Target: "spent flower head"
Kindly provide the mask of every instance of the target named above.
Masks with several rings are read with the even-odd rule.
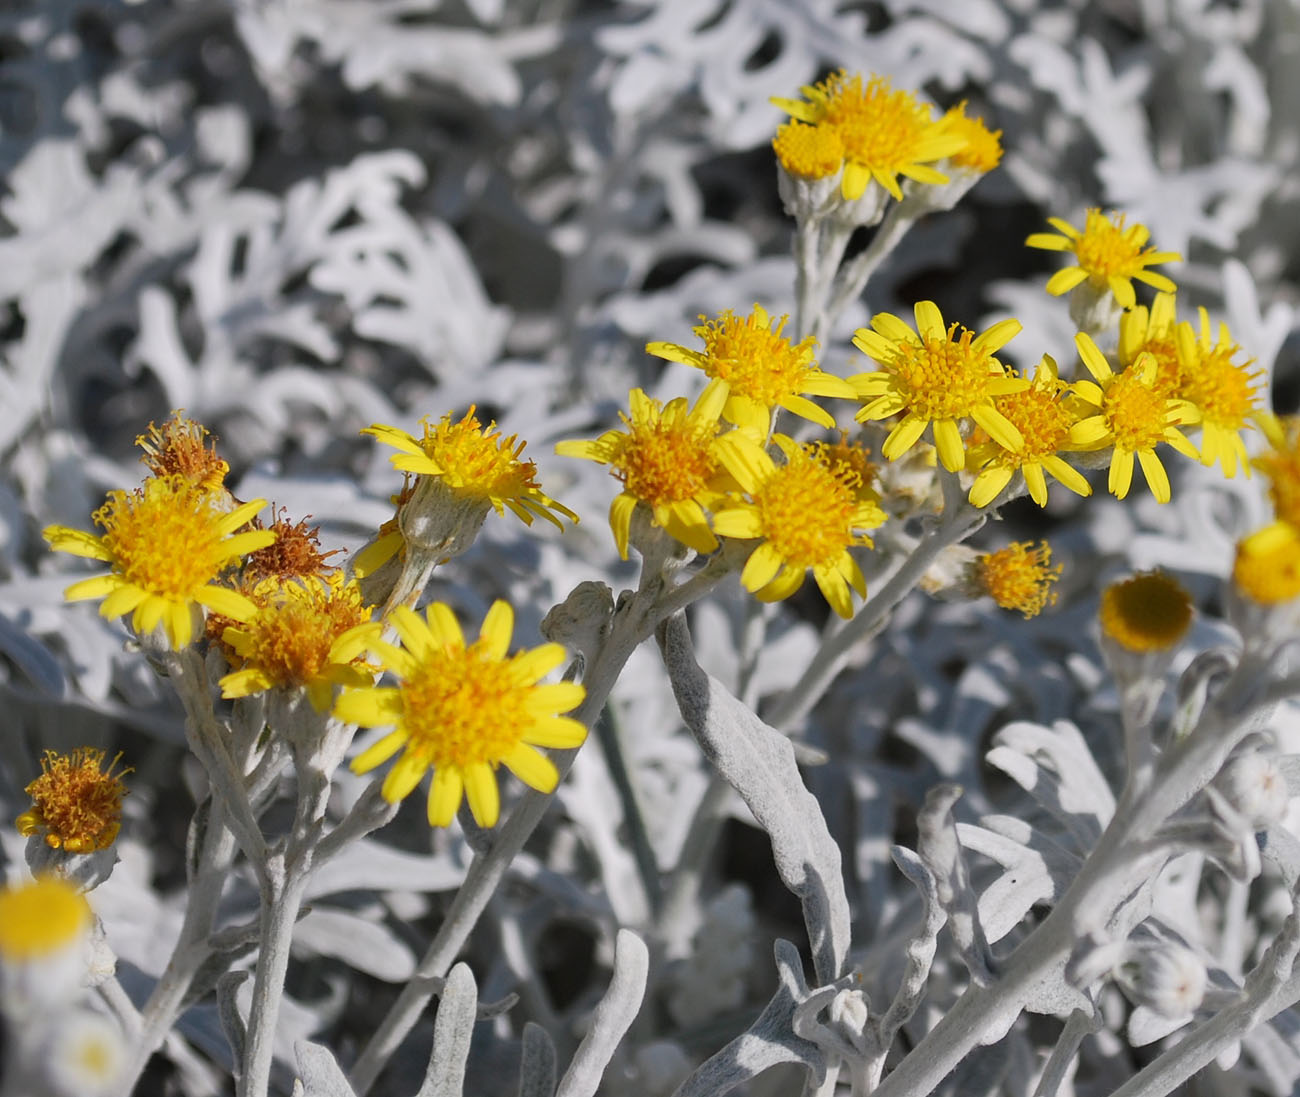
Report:
[[[494,827],[499,815],[499,795],[495,771],[502,763],[528,786],[549,794],[559,781],[554,762],[534,748],[572,749],[583,743],[587,731],[581,723],[562,714],[575,708],[585,696],[584,687],[571,681],[543,684],[539,681],[565,661],[565,649],[555,642],[509,656],[514,616],[508,603],[498,600],[488,611],[476,641],[468,645],[450,608],[440,602],[429,605],[423,618],[404,606],[395,607],[389,621],[401,639],[401,647],[375,640],[369,647],[398,684],[345,690],[335,705],[334,716],[365,728],[392,726],[391,730],[351,762],[353,773],[366,773],[402,752],[382,783],[382,796],[392,804],[406,797],[430,770],[433,773],[426,812],[431,826],[449,826],[464,796],[479,826]]]
[[[844,619],[852,615],[851,589],[865,597],[866,581],[849,548],[873,543],[863,532],[880,526],[887,518],[862,474],[869,469],[865,451],[848,445],[802,444],[779,433],[773,440],[785,459],[779,466],[762,446],[738,432],[725,436],[720,447],[724,463],[749,498],[731,497],[714,511],[714,531],[721,536],[758,541],[741,574],[742,585],[765,602],[787,598],[799,589],[809,568],[828,603]]]
[[[944,184],[949,178],[930,165],[963,149],[967,138],[937,125],[931,108],[908,91],[893,89],[888,79],[876,75],[865,81],[861,75],[849,76],[842,70],[818,84],[800,88],[806,99],[775,98],[771,101],[795,119],[819,128],[824,126],[834,131],[843,149],[842,197],[850,202],[861,198],[870,185],[877,185],[898,201],[903,198],[899,175],[924,183]]]
[[[1186,402],[1168,395],[1156,386],[1157,363],[1152,355],[1144,355],[1120,373],[1113,372],[1105,356],[1086,333],[1079,333],[1075,340],[1082,360],[1096,381],[1080,380],[1073,385],[1074,393],[1096,411],[1081,418],[1070,428],[1069,441],[1073,447],[1084,450],[1112,449],[1108,485],[1110,492],[1122,500],[1130,490],[1135,459],[1140,465],[1155,499],[1164,504],[1172,497],[1168,475],[1154,449],[1162,442],[1194,460],[1199,457],[1196,450],[1176,425],[1196,419],[1196,410]]]
[[[1036,616],[1046,607],[1056,603],[1059,593],[1052,588],[1062,573],[1063,565],[1051,566],[1051,548],[1045,540],[1035,545],[1027,541],[1013,543],[1001,549],[978,555],[974,562],[970,578],[976,590],[991,597],[1001,608],[1020,612],[1026,619]]]
[[[225,628],[223,638],[238,668],[220,679],[223,697],[242,697],[275,688],[303,690],[317,713],[328,710],[335,686],[365,686],[373,682],[373,669],[363,661],[367,646],[382,636],[383,624],[371,621],[373,607],[364,604],[358,582],[336,572],[325,578],[311,576],[298,580],[265,579],[251,592],[258,611],[245,623]]]
[[[266,503],[260,498],[225,512],[214,494],[178,475],[151,478],[133,492],[113,491],[92,518],[105,532],[99,536],[62,526],[49,526],[42,533],[53,549],[111,564],[111,573],[75,582],[64,593],[68,600],[103,598],[100,614],[109,618],[132,614],[132,626],[139,635],[151,633],[161,622],[173,649],[185,648],[195,636],[195,617],[201,606],[236,620],[246,620],[256,608],[244,595],[217,583],[224,572],[246,554],[273,543],[276,534],[269,530],[241,530]]]
[[[689,411],[686,398],[678,397],[662,405],[638,388],[630,391],[630,416],[619,413],[626,430],[609,430],[594,440],[567,440],[555,445],[560,455],[597,461],[610,467],[610,471],[625,487],[611,504],[609,520],[621,558],[626,560],[633,514],[640,504],[651,510],[654,524],[680,542],[702,553],[711,553],[719,546],[710,528],[706,511],[721,498],[730,482],[721,463],[717,446],[720,428],[719,419],[729,395],[728,384],[717,377],[710,382]]]
[[[970,469],[977,473],[969,494],[969,502],[978,507],[989,506],[1007,486],[1017,471],[1022,475],[1031,498],[1040,506],[1046,506],[1048,499],[1046,474],[1050,474],[1068,489],[1082,496],[1090,496],[1092,488],[1081,473],[1062,458],[1060,453],[1069,449],[1069,433],[1076,419],[1065,396],[1069,387],[1059,379],[1056,362],[1044,354],[1027,389],[994,397],[994,406],[1022,437],[1020,447],[1009,448],[992,438],[972,446],[968,455]]]
[[[136,444],[145,452],[141,459],[155,477],[181,476],[189,482],[206,490],[215,492],[223,489],[225,476],[229,473],[229,464],[216,453],[215,441],[209,444],[210,433],[207,428],[176,411],[160,428],[151,422],[145,435],[136,436]]]
[[[275,541],[250,553],[243,564],[242,579],[247,587],[266,579],[288,580],[293,578],[322,577],[335,570],[336,566],[328,562],[330,557],[336,555],[340,550],[320,551],[319,526],[309,526],[306,518],[291,523],[283,509],[268,528],[275,534]],[[251,524],[256,529],[264,528],[261,519],[255,517]]]
[[[1085,224],[1082,231],[1060,218],[1049,218],[1049,223],[1060,233],[1034,233],[1026,239],[1026,246],[1048,250],[1073,253],[1077,262],[1055,273],[1047,284],[1048,293],[1061,296],[1086,282],[1095,294],[1111,294],[1122,309],[1130,309],[1137,303],[1133,280],[1141,281],[1165,292],[1173,292],[1176,286],[1168,277],[1146,269],[1151,266],[1182,259],[1178,253],[1157,251],[1146,247],[1151,232],[1142,224],[1126,225],[1123,213],[1104,214],[1098,209],[1089,209],[1085,215]]]
[[[1099,613],[1103,635],[1130,653],[1168,652],[1180,642],[1191,626],[1193,613],[1191,596],[1183,586],[1165,572],[1152,570],[1109,585],[1103,593]]]
[[[42,774],[27,785],[25,790],[33,805],[16,818],[16,826],[21,836],[43,835],[45,843],[53,849],[62,849],[75,854],[86,854],[108,848],[120,832],[122,799],[128,792],[121,778],[131,769],[116,770],[120,754],[104,769],[106,751],[83,746],[65,754],[48,749],[41,760]]]
[[[865,404],[855,416],[859,421],[882,420],[903,412],[903,418],[891,430],[880,452],[892,461],[916,444],[930,426],[943,467],[955,472],[966,465],[962,425],[971,420],[1008,450],[1018,450],[1025,442],[1019,431],[995,406],[994,397],[1027,389],[1030,382],[1013,377],[994,355],[1022,329],[1018,320],[1002,320],[978,336],[955,323],[947,327],[936,304],[924,300],[915,306],[916,332],[894,315],[882,312],[873,318],[871,329],[858,329],[853,344],[884,368],[848,378]]]
[[[701,324],[692,330],[705,343],[702,351],[667,342],[650,342],[645,349],[654,356],[700,368],[712,379],[719,379],[727,385],[727,400],[722,413],[727,420],[766,436],[770,427],[773,408],[782,408],[826,428],[834,427],[834,418],[807,395],[852,399],[856,392],[845,380],[822,371],[813,360],[817,341],[810,335],[794,345],[784,333],[787,315],[775,320],[757,303],[748,317],[740,318],[729,309],[713,320],[700,316]]]

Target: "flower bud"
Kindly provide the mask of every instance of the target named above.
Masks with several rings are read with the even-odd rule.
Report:
[[[1114,970],[1115,979],[1131,1000],[1168,1019],[1189,1018],[1200,1005],[1207,985],[1207,973],[1204,963],[1190,949],[1170,943],[1155,943],[1131,947],[1126,958]]]
[[[1289,792],[1285,779],[1273,757],[1260,751],[1253,751],[1233,758],[1224,766],[1214,780],[1213,785],[1236,811],[1257,831],[1279,821],[1285,815],[1289,800]]]

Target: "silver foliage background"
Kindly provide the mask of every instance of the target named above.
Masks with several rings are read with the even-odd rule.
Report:
[[[94,607],[63,605],[68,566],[46,553],[38,531],[51,521],[82,527],[107,490],[137,481],[135,436],[179,407],[217,433],[241,497],[264,496],[322,525],[324,547],[356,547],[391,513],[394,473],[360,428],[468,408],[527,439],[547,490],[584,517],[567,535],[496,521],[432,590],[476,620],[498,596],[518,607],[520,643],[580,580],[629,583],[604,520],[613,486],[602,468],[553,456],[553,442],[603,430],[635,384],[666,400],[701,380],[642,353],[648,338],[687,342],[697,313],[793,308],[794,271],[769,142],[783,114],[768,103],[835,68],[884,73],[946,106],[963,99],[1003,135],[1006,159],[957,209],[919,224],[821,352],[822,366],[842,375],[862,368],[847,337],[873,313],[930,298],[974,328],[1011,313],[1026,325],[1007,355],[1073,354],[1066,305],[1042,292],[1054,258],[1021,245],[1045,220],[1102,204],[1149,225],[1158,248],[1181,251],[1180,304],[1206,304],[1271,377],[1275,407],[1290,412],[1300,397],[1300,9],[1287,0],[1098,2],[678,0],[585,3],[574,0],[9,0],[0,18],[0,704],[0,807],[12,818],[45,747],[103,746],[134,767],[116,873],[94,896],[129,993],[143,995],[164,964],[184,898],[183,852],[197,769],[186,755],[175,699]],[[1260,484],[1184,464],[1171,503],[1055,496],[1046,514],[1016,503],[984,540],[1048,535],[1066,567],[1058,609],[1028,623],[982,604],[910,599],[799,729],[804,774],[841,854],[863,989],[891,988],[922,909],[889,848],[914,845],[926,791],[948,780],[967,790],[956,811],[991,938],[1014,937],[1072,872],[1111,809],[1120,760],[1115,707],[1091,627],[1101,582],[1134,568],[1167,565],[1195,592],[1202,611],[1191,646],[1223,642],[1219,592],[1236,537],[1268,520]],[[513,867],[465,956],[494,1015],[474,1028],[467,1093],[515,1094],[525,1020],[544,1027],[567,1063],[610,980],[618,928],[635,927],[651,944],[647,998],[604,1076],[605,1092],[665,1095],[755,1019],[778,985],[774,938],[808,946],[802,918],[750,809],[722,787],[683,724],[657,650],[639,651],[541,831]],[[324,1044],[346,1063],[409,973],[471,857],[460,831],[431,833],[414,804],[320,875],[298,931],[282,1030],[286,1089],[298,1039]],[[1275,866],[1247,885],[1196,863],[1150,899],[1161,925],[1207,957],[1215,980],[1238,978],[1276,932],[1289,883]],[[734,582],[692,613],[695,654],[707,671],[762,712],[811,652],[825,609],[813,594],[783,608],[751,680],[738,683],[742,593]],[[198,1004],[138,1092],[221,1093],[230,1059],[212,1004]],[[946,1092],[1028,1094],[1059,1021],[1027,1014],[1003,1042],[973,1055],[946,1084]],[[1286,1016],[1254,1033],[1231,1072],[1210,1068],[1194,1092],[1289,1094],[1300,1079],[1300,1024]],[[1103,1033],[1084,1044],[1073,1093],[1108,1093],[1143,1062],[1164,1033],[1112,991]],[[433,1039],[431,1018],[420,1025],[374,1092],[414,1093]],[[965,976],[944,937],[927,999],[908,1028],[929,1029]],[[720,830],[714,855],[684,878],[683,842],[703,822]],[[1052,817],[1023,794],[1035,765],[1063,780]],[[798,1076],[786,1066],[746,1084],[754,1096],[788,1092]],[[1300,750],[1295,709],[1273,720],[1283,750]],[[229,889],[230,918],[257,908],[247,880]],[[628,773],[607,764],[604,737],[619,738]],[[6,826],[0,851],[20,865],[22,841]],[[342,777],[340,811],[363,785]],[[629,781],[641,818],[626,817]]]

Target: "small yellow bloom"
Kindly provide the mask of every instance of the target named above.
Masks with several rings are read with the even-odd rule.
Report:
[[[239,668],[221,678],[222,695],[227,698],[243,697],[274,688],[303,689],[314,709],[322,713],[330,707],[334,686],[369,686],[373,681],[373,670],[363,661],[368,645],[382,636],[383,624],[370,621],[373,607],[364,605],[357,580],[347,581],[337,572],[326,578],[311,576],[298,580],[265,579],[255,589],[252,597],[259,609],[245,624],[225,628],[223,638]]]
[[[621,558],[626,559],[633,513],[639,504],[651,508],[654,523],[679,541],[701,553],[711,553],[719,546],[709,526],[706,510],[721,497],[729,483],[718,454],[719,418],[728,398],[728,385],[720,379],[711,380],[690,411],[684,396],[662,405],[638,388],[630,391],[630,416],[619,414],[627,431],[608,430],[595,440],[568,440],[556,444],[556,452],[564,456],[593,460],[610,466],[610,473],[622,482],[625,488],[612,502],[609,520]]]
[[[714,530],[720,536],[759,540],[742,571],[741,584],[763,601],[783,600],[798,591],[809,568],[828,603],[844,619],[852,615],[851,589],[865,597],[866,584],[860,568],[848,551],[851,546],[873,544],[862,531],[879,527],[887,518],[862,476],[869,467],[865,452],[842,443],[834,447],[818,443],[803,445],[779,433],[773,439],[786,460],[778,466],[765,449],[738,431],[723,438],[721,448],[724,462],[750,499],[731,498],[714,512]]]
[[[1183,258],[1178,253],[1157,251],[1145,247],[1150,235],[1149,230],[1141,223],[1126,227],[1124,214],[1105,215],[1098,209],[1088,209],[1085,218],[1085,228],[1081,231],[1062,219],[1049,217],[1049,223],[1061,234],[1035,233],[1026,238],[1026,246],[1047,250],[1074,252],[1077,264],[1062,269],[1052,276],[1047,285],[1048,293],[1060,296],[1086,281],[1099,293],[1108,289],[1122,308],[1129,309],[1137,303],[1132,281],[1136,279],[1165,292],[1174,292],[1176,285],[1166,276],[1145,269],[1156,264],[1177,261]]]
[[[780,164],[790,175],[809,180],[818,180],[835,175],[842,167],[844,156],[844,145],[836,129],[830,125],[810,125],[793,120],[780,126],[773,141],[773,147]]]
[[[1257,604],[1271,606],[1292,601],[1300,597],[1300,531],[1288,523],[1276,522],[1244,539],[1238,544],[1233,569],[1233,582],[1241,593]]]
[[[666,342],[650,342],[646,352],[661,358],[701,368],[709,377],[726,383],[728,397],[722,413],[726,419],[765,437],[769,431],[772,410],[778,406],[828,429],[834,426],[834,419],[827,411],[804,397],[808,395],[854,399],[855,391],[845,380],[820,370],[813,359],[817,341],[810,335],[795,345],[782,332],[789,317],[783,316],[775,321],[756,303],[750,316],[742,319],[728,310],[712,321],[700,316],[701,324],[692,330],[705,343],[703,352]]]
[[[965,101],[945,112],[938,122],[938,126],[947,132],[956,134],[964,140],[964,146],[951,155],[949,159],[953,168],[984,175],[998,166],[1003,153],[1000,139],[1002,131],[990,131],[982,119],[965,115]]]
[[[1079,381],[1072,387],[1080,398],[1099,411],[1079,421],[1070,429],[1070,444],[1088,451],[1114,447],[1107,484],[1111,493],[1122,500],[1130,490],[1135,456],[1141,466],[1154,498],[1162,504],[1172,498],[1168,476],[1154,448],[1163,441],[1191,459],[1199,459],[1195,449],[1175,424],[1195,418],[1195,410],[1185,403],[1156,389],[1156,359],[1147,354],[1121,373],[1113,373],[1104,355],[1088,335],[1080,332],[1075,339],[1081,358],[1097,382]]]
[[[1269,481],[1269,495],[1278,519],[1300,530],[1300,417],[1278,417],[1271,414],[1261,414],[1256,418],[1272,450],[1255,458],[1252,463]]]
[[[1239,463],[1249,477],[1249,460],[1240,432],[1252,426],[1259,409],[1259,392],[1255,389],[1262,372],[1249,370],[1253,360],[1242,363],[1233,361],[1241,349],[1232,341],[1227,324],[1220,324],[1217,340],[1212,338],[1208,312],[1202,308],[1199,312],[1200,325],[1198,334],[1187,321],[1177,325],[1176,340],[1181,368],[1181,381],[1176,394],[1197,409],[1201,431],[1201,460],[1207,467],[1219,461],[1226,477],[1234,477]]]
[[[996,551],[979,555],[974,564],[973,577],[976,587],[993,598],[1001,608],[1020,612],[1027,619],[1038,615],[1045,607],[1056,603],[1059,593],[1052,589],[1063,569],[1062,565],[1050,566],[1051,550],[1046,541],[1040,541],[1037,547],[1028,541],[1014,543]]]
[[[105,751],[83,746],[65,755],[48,749],[41,760],[42,774],[27,785],[25,791],[32,801],[32,807],[17,818],[16,827],[24,838],[43,831],[46,845],[75,854],[85,854],[108,848],[120,832],[121,800],[128,792],[121,779],[130,769],[114,772],[120,755],[104,770]]]
[[[858,421],[882,420],[903,412],[905,417],[890,431],[881,452],[890,461],[909,450],[932,424],[934,441],[944,467],[953,472],[963,468],[966,460],[961,426],[970,419],[1008,450],[1019,450],[1025,442],[1019,431],[995,406],[994,397],[1025,390],[1030,382],[1013,377],[993,355],[1022,329],[1015,319],[1002,320],[978,336],[954,323],[949,328],[935,303],[925,300],[915,305],[916,332],[897,317],[885,312],[874,316],[871,329],[858,329],[853,344],[885,368],[848,378],[862,400],[867,401],[855,416]]]
[[[1113,583],[1103,591],[1099,614],[1102,633],[1132,653],[1164,652],[1178,644],[1191,626],[1193,610],[1190,593],[1168,574],[1160,571],[1138,574],[1126,580]]]
[[[0,961],[19,964],[39,960],[64,951],[84,940],[90,929],[92,914],[84,894],[59,876],[41,876],[30,882],[0,888]]]
[[[182,476],[189,482],[208,491],[219,491],[229,470],[229,464],[216,453],[215,443],[207,444],[210,433],[206,428],[194,421],[184,418],[178,410],[161,428],[150,422],[147,434],[136,437],[136,444],[145,451],[142,459],[154,477]]]
[[[775,98],[771,102],[799,121],[834,130],[843,146],[844,168],[840,189],[845,200],[859,200],[873,181],[897,200],[904,197],[897,177],[901,175],[924,183],[943,184],[949,179],[930,164],[961,151],[967,139],[960,134],[942,129],[935,123],[930,106],[919,102],[910,92],[892,89],[887,79],[876,75],[864,84],[862,75],[847,76],[842,70],[816,85],[800,88],[806,100]]]
[[[403,643],[400,647],[376,640],[369,648],[397,678],[397,686],[345,690],[334,707],[335,717],[366,728],[390,726],[394,728],[351,762],[353,773],[366,773],[403,751],[382,784],[382,796],[392,804],[406,797],[430,769],[434,774],[426,806],[431,826],[449,826],[464,795],[479,826],[494,827],[499,815],[499,795],[494,771],[502,763],[528,786],[549,794],[559,781],[555,763],[534,748],[572,749],[585,741],[586,729],[579,721],[560,715],[580,705],[586,691],[574,682],[538,683],[566,659],[562,645],[551,643],[511,656],[507,654],[513,629],[513,610],[499,600],[487,612],[477,640],[468,646],[449,606],[431,603],[424,618],[402,605],[395,608],[389,620]]]
[[[1017,471],[1022,474],[1031,497],[1040,506],[1046,506],[1048,498],[1046,472],[1078,495],[1089,496],[1092,489],[1083,475],[1060,457],[1059,452],[1068,449],[1070,429],[1076,421],[1063,397],[1069,386],[1059,380],[1056,362],[1045,354],[1036,370],[1029,389],[994,397],[994,406],[1021,435],[1022,445],[1010,450],[994,439],[972,447],[969,456],[970,468],[978,471],[968,499],[975,506],[986,507],[1002,492]]]
[[[1155,389],[1167,395],[1177,395],[1182,382],[1183,369],[1176,338],[1176,294],[1162,292],[1156,294],[1151,306],[1138,305],[1122,314],[1119,324],[1118,359],[1121,369],[1127,369],[1143,354],[1152,355],[1156,364]]]
[[[149,634],[162,622],[173,649],[187,646],[194,637],[197,607],[205,607],[236,620],[246,620],[256,609],[245,596],[215,582],[241,556],[272,543],[276,534],[269,530],[253,530],[237,533],[266,503],[258,498],[226,514],[212,493],[178,475],[150,479],[134,492],[113,491],[92,518],[105,531],[101,537],[62,526],[50,526],[42,533],[53,549],[111,564],[111,573],[79,581],[65,590],[67,600],[104,598],[99,613],[108,619],[132,613],[132,627],[139,635]]]

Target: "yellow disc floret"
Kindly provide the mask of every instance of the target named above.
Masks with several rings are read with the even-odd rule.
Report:
[[[1059,594],[1052,588],[1062,572],[1062,565],[1051,566],[1051,548],[1045,540],[1036,546],[1031,542],[1017,542],[996,551],[979,555],[974,564],[974,581],[978,589],[989,595],[1002,608],[1020,612],[1027,619],[1038,615],[1045,607],[1056,603]]]
[[[59,877],[44,876],[27,883],[0,888],[0,960],[15,963],[29,962],[63,951],[83,939],[90,929],[92,913],[86,899],[76,887]]]
[[[114,772],[120,755],[104,770],[105,751],[83,746],[65,755],[49,749],[42,758],[42,774],[27,785],[25,791],[32,801],[32,807],[17,818],[17,829],[25,838],[43,832],[45,842],[52,848],[78,854],[91,853],[111,846],[120,831],[121,804],[127,790],[121,779],[129,769]]]
[[[396,677],[398,685],[347,690],[333,710],[338,718],[363,727],[393,726],[393,730],[355,758],[350,766],[355,773],[366,773],[401,751],[401,756],[385,778],[381,792],[390,803],[400,801],[432,770],[427,810],[430,825],[449,826],[464,795],[479,826],[494,827],[500,812],[495,770],[502,763],[531,788],[550,793],[558,781],[558,769],[537,747],[570,749],[582,744],[587,730],[579,721],[558,714],[573,710],[586,695],[582,686],[574,682],[538,683],[565,660],[564,648],[554,643],[508,656],[514,613],[508,604],[498,600],[485,617],[478,640],[468,646],[450,608],[440,603],[431,604],[423,617],[400,605],[389,618],[402,642],[401,648],[376,640],[369,648]]]
[[[1099,616],[1103,633],[1129,651],[1139,653],[1165,651],[1178,644],[1191,626],[1193,611],[1191,597],[1183,586],[1163,571],[1154,571],[1140,574],[1108,586],[1103,593]]]

